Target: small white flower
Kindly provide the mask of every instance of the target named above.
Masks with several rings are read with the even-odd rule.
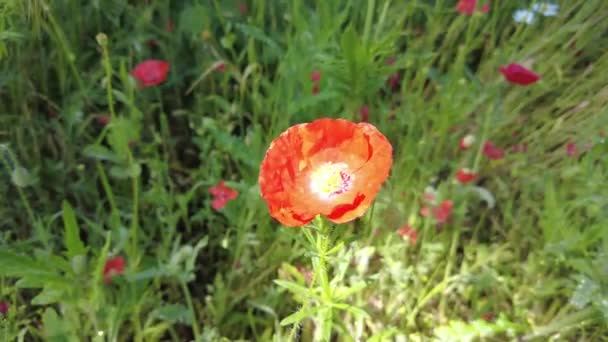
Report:
[[[557,4],[550,3],[546,2],[541,2],[543,3],[537,3],[532,6],[532,10],[539,13],[544,16],[556,16],[558,13],[559,9],[559,5]]]
[[[535,20],[535,14],[533,11],[529,10],[518,10],[513,13],[513,18],[515,22],[520,23],[522,22],[528,24],[532,24]]]

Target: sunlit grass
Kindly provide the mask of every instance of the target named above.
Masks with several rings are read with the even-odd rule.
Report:
[[[40,340],[151,341],[220,340],[285,341],[292,334],[311,341],[319,334],[315,320],[305,318],[295,327],[279,322],[300,309],[310,298],[287,291],[272,281],[290,281],[306,288],[310,285],[311,258],[303,229],[282,227],[272,220],[257,188],[259,167],[270,142],[291,125],[326,117],[361,121],[361,108],[367,107],[369,120],[391,141],[394,160],[391,174],[372,207],[362,219],[334,228],[346,247],[327,259],[336,289],[349,294],[343,299],[370,317],[342,311],[333,320],[333,334],[339,341],[510,339],[598,341],[607,335],[608,314],[608,162],[607,12],[604,0],[555,1],[560,5],[558,16],[537,16],[532,24],[514,23],[513,11],[531,8],[534,1],[489,1],[489,13],[458,14],[455,1],[209,1],[204,3],[159,1],[26,1],[7,1],[0,9],[0,299],[9,306],[6,314],[0,313],[0,340]],[[169,74],[161,84],[143,88],[130,74],[138,63],[151,58],[170,62]],[[539,81],[525,87],[507,82],[498,68],[516,62],[540,75]],[[212,188],[221,181],[239,194],[214,210]],[[124,256],[126,269],[105,284],[103,272],[107,258]],[[454,203],[448,219],[439,221],[434,211],[444,200]],[[464,167],[478,174],[473,182],[461,185],[455,176]],[[483,148],[488,140],[505,155],[491,160]],[[398,234],[406,224],[417,232],[415,240]],[[476,137],[468,150],[458,146],[467,134]],[[433,188],[434,199],[424,196]]]

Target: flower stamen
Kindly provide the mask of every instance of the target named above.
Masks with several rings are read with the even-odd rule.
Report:
[[[328,199],[348,191],[354,179],[354,176],[348,173],[348,166],[344,163],[333,163],[329,162],[320,166],[311,174],[310,181],[310,186],[312,191],[322,196],[323,198]]]

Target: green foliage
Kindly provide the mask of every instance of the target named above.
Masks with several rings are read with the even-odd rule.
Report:
[[[7,315],[0,314],[0,341],[277,341],[298,340],[385,341],[549,340],[599,341],[608,334],[608,151],[607,24],[604,0],[559,1],[559,15],[542,17],[529,25],[513,22],[513,10],[530,7],[532,1],[492,1],[488,13],[458,14],[455,1],[167,1],[81,1],[11,0],[0,3],[0,301],[10,305]],[[289,126],[323,117],[338,117],[360,122],[364,105],[369,112],[369,121],[388,137],[394,149],[392,174],[364,218],[320,232],[310,227],[286,229],[271,220],[257,184],[260,163],[270,142]],[[154,58],[170,62],[169,78],[158,86],[140,88],[130,73],[138,62]],[[526,65],[542,76],[540,81],[524,88],[507,82],[497,68],[512,62]],[[238,191],[238,197],[215,211],[210,187],[221,181]],[[433,207],[448,199],[455,203],[451,219],[439,226],[433,219]],[[125,270],[109,278],[104,275],[106,261],[117,256],[125,259]],[[453,179],[463,166],[480,174],[474,184],[462,185]],[[488,160],[482,150],[488,139],[506,152],[502,160]],[[477,138],[466,152],[457,146],[467,133]],[[418,232],[415,238],[398,235],[405,223]],[[312,70],[321,72],[317,95],[313,93]],[[565,145],[575,143],[577,153],[569,157]],[[434,201],[424,192],[433,187]]]

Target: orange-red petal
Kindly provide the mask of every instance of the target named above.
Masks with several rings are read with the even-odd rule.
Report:
[[[259,180],[262,196],[267,203],[271,216],[287,226],[301,226],[309,222],[319,213],[337,223],[347,222],[363,215],[375,197],[381,185],[388,176],[392,162],[392,147],[386,138],[371,124],[363,123],[357,124],[343,119],[320,119],[307,124],[301,124],[291,127],[272,142],[261,165]],[[345,170],[345,190],[329,194],[321,195],[313,190],[311,183],[313,172],[323,165],[343,166]]]

